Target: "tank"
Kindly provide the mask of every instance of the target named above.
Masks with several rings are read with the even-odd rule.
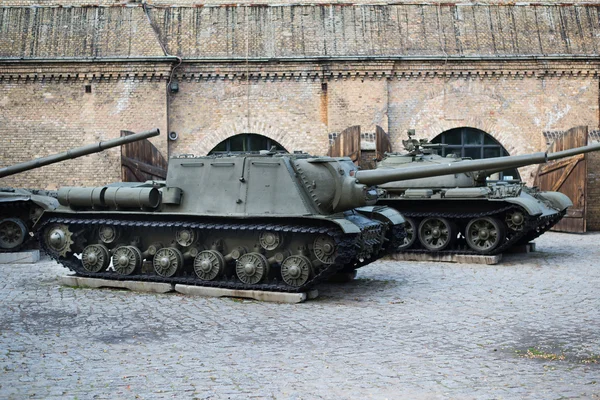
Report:
[[[59,205],[57,198],[58,192],[54,191],[5,187],[0,189],[0,252],[18,251],[28,244],[30,238],[34,236],[32,228],[36,220],[42,215],[43,211],[56,209]],[[12,175],[62,161],[102,151],[106,149],[141,140],[159,135],[159,129],[131,135],[72,149],[66,152],[6,167],[0,169],[0,178]]]
[[[429,143],[425,140],[412,139],[409,132],[409,140],[403,141],[406,152],[401,154],[388,154],[377,166],[376,172],[391,173],[403,170],[410,171],[420,167],[423,171],[440,165],[455,166],[467,163],[478,163],[482,168],[473,171],[457,170],[452,174],[391,182],[382,184],[381,188],[387,190],[377,203],[398,209],[405,216],[407,235],[400,249],[415,252],[440,253],[497,254],[515,245],[527,243],[542,234],[556,224],[565,215],[567,208],[573,204],[567,196],[559,192],[544,192],[520,182],[488,181],[488,177],[507,169],[542,163],[600,149],[597,144],[549,154],[542,153],[467,161],[452,155],[445,157],[438,155],[437,151],[442,145]]]

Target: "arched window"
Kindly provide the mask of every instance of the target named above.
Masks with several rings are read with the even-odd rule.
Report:
[[[274,146],[277,151],[287,151],[281,144],[265,136],[257,134],[239,134],[228,138],[221,142],[210,151],[209,154],[239,152],[258,152],[262,150],[269,150]]]
[[[463,127],[446,131],[434,138],[430,143],[438,143],[447,144],[438,152],[443,156],[454,153],[459,157],[477,159],[506,156],[509,155],[505,148],[496,140],[492,136],[481,130],[467,127]],[[502,171],[496,179],[507,180],[521,180],[520,176],[516,168]]]

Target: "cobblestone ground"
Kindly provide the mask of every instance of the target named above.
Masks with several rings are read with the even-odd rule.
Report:
[[[63,288],[58,285],[56,277],[68,271],[49,260],[32,265],[0,265],[0,398],[210,398],[294,398],[519,399],[600,398],[600,234],[574,235],[549,233],[537,240],[538,253],[506,256],[502,264],[494,266],[382,261],[361,269],[355,282],[321,286],[319,299],[302,304],[290,305],[228,299],[194,298],[176,294],[156,295],[109,290]]]

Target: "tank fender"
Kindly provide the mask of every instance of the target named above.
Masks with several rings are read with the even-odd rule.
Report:
[[[381,221],[390,223],[394,225],[399,225],[405,223],[405,219],[403,217],[401,213],[394,209],[389,207],[373,206],[365,206],[354,209],[358,212],[370,218],[373,218]]]
[[[360,233],[361,231],[360,227],[359,227],[353,223],[349,220],[344,218],[334,218],[330,220],[340,227],[345,234]]]
[[[551,203],[551,205],[560,211],[563,211],[569,207],[573,206],[571,199],[566,195],[560,192],[540,192],[535,195],[535,197],[540,197],[545,200]]]
[[[53,197],[36,195],[32,195],[30,200],[38,206],[45,210],[52,210],[56,209],[59,205],[59,203],[57,199]]]
[[[518,205],[522,207],[526,210],[529,215],[536,216],[543,214],[543,209],[540,201],[532,197],[531,198],[521,195],[520,197],[506,198],[501,199],[501,201],[504,201]]]
[[[23,201],[29,201],[31,198],[31,196],[21,195],[11,195],[7,196],[3,195],[0,199],[0,203],[8,202]]]

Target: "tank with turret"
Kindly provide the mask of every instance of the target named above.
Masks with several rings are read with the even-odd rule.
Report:
[[[480,163],[483,167],[472,171],[453,173],[440,176],[391,182],[380,185],[387,193],[377,203],[398,209],[405,216],[407,235],[401,247],[402,251],[438,253],[498,254],[515,245],[527,243],[542,234],[561,220],[572,203],[567,196],[559,192],[543,192],[534,187],[528,187],[523,182],[489,180],[503,171],[562,158],[600,149],[597,145],[587,146],[554,153],[537,153],[526,155],[472,160],[458,157],[453,154],[443,157],[437,154],[443,145],[430,143],[426,140],[413,139],[414,131],[409,131],[409,140],[403,141],[406,152],[388,154],[377,166],[377,171],[413,170],[417,168],[427,169],[433,166],[453,166],[467,162]]]
[[[81,276],[117,279],[165,282],[242,289],[277,291],[302,291],[312,287],[338,271],[350,271],[368,264],[386,254],[397,251],[404,241],[404,220],[397,210],[376,203],[384,191],[375,186],[391,182],[495,168],[505,159],[490,159],[411,168],[359,171],[349,158],[315,157],[304,154],[283,154],[272,151],[259,154],[212,155],[203,157],[181,156],[170,158],[166,180],[136,184],[126,183],[96,187],[63,187],[58,190],[59,208],[45,211],[36,226],[40,229],[41,246],[55,259]],[[541,153],[527,162],[546,162],[546,153]],[[523,160],[521,156],[509,158]]]
[[[37,243],[30,240],[34,235],[33,225],[45,210],[55,210],[59,205],[57,198],[58,192],[51,190],[30,189],[7,187],[0,187],[0,252],[14,252],[20,250],[29,245]],[[53,155],[6,167],[0,168],[0,178],[2,178],[44,166],[102,151],[106,149],[141,140],[159,135],[158,129],[93,144],[73,149],[63,153]]]

